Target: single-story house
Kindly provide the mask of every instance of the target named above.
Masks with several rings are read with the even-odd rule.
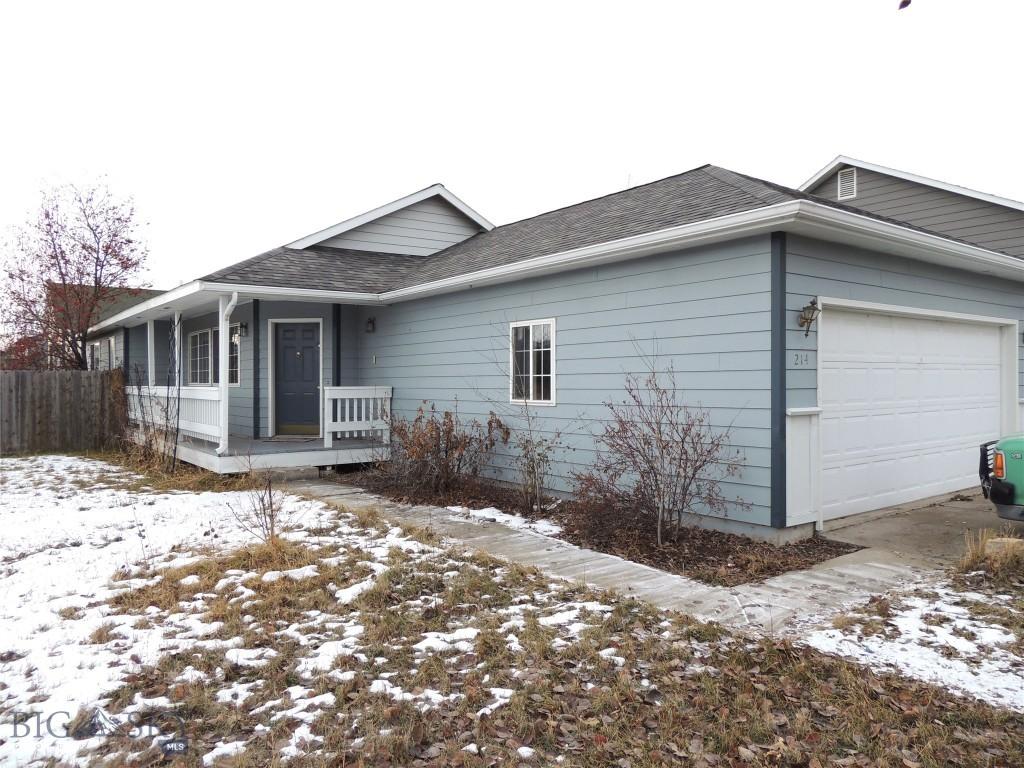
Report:
[[[117,361],[143,372],[147,389],[159,399],[180,383],[180,457],[215,471],[230,472],[253,466],[339,465],[376,456],[369,437],[387,430],[381,414],[411,416],[424,400],[481,420],[498,405],[529,404],[543,430],[564,430],[573,449],[558,457],[549,485],[567,491],[573,470],[590,462],[608,401],[621,399],[625,372],[642,372],[644,355],[672,364],[688,401],[704,406],[742,454],[742,471],[725,484],[727,495],[744,502],[706,524],[775,539],[803,536],[828,521],[975,485],[978,443],[1021,428],[1024,291],[1024,204],[847,157],[838,157],[797,190],[711,165],[497,227],[439,183],[139,303],[98,323],[93,332],[112,337]],[[497,478],[509,478],[501,461],[490,469]]]

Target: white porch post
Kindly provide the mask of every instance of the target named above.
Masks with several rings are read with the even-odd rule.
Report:
[[[218,364],[219,386],[219,415],[220,441],[216,451],[219,456],[227,452],[229,441],[229,421],[230,417],[229,398],[229,380],[230,316],[237,302],[238,295],[236,291],[231,296],[223,295],[219,296],[218,327]]]
[[[152,319],[147,322],[147,383],[149,387],[154,387],[156,382],[155,373],[155,325]]]
[[[174,363],[175,367],[174,374],[174,384],[176,388],[180,388],[182,384],[181,378],[182,374],[182,356],[181,333],[181,312],[175,312],[173,316],[174,329]]]

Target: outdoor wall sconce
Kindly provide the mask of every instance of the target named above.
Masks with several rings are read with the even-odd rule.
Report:
[[[367,333],[375,333],[375,317],[371,317],[366,320],[365,331]]]
[[[243,322],[238,324],[238,335],[243,338],[248,336],[248,324]]]
[[[809,304],[803,307],[798,318],[798,326],[805,329],[805,337],[809,336],[811,326],[820,314],[820,309],[816,299],[812,299]]]

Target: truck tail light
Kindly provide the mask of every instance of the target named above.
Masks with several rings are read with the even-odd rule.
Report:
[[[994,453],[993,462],[993,475],[998,479],[1005,479],[1006,474],[1005,457],[1002,452],[998,451]]]

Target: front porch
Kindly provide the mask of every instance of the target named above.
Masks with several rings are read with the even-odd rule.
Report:
[[[128,386],[129,416],[140,442],[153,430],[165,437],[176,436],[178,459],[220,474],[244,473],[255,470],[334,466],[383,460],[389,457],[389,420],[391,387],[323,387],[321,435],[287,435],[257,438],[230,433],[230,419],[223,421],[219,389],[208,387],[173,387]]]
[[[337,439],[331,447],[325,448],[323,438],[272,438],[256,439],[239,436],[230,436],[227,452],[223,455],[217,455],[217,443],[185,436],[178,441],[178,457],[184,461],[220,474],[244,473],[251,470],[278,469],[315,466],[319,467],[372,462],[386,457],[387,447],[380,439],[354,437]]]

